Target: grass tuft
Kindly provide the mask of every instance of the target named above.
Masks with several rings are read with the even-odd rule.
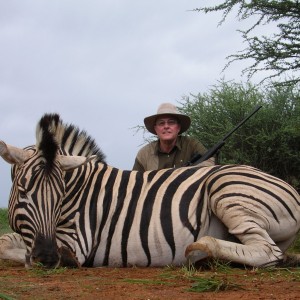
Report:
[[[5,300],[13,300],[16,298],[13,298],[7,295],[0,293],[0,299]]]
[[[194,282],[189,290],[189,291],[198,292],[217,292],[230,290],[243,289],[240,285],[229,282],[227,278],[215,278],[213,277],[209,278],[197,277],[191,278]]]
[[[38,264],[36,267],[29,269],[28,270],[28,271],[37,276],[41,276],[41,277],[50,275],[61,274],[65,272],[66,272],[67,268],[65,267],[60,267],[52,269],[47,269],[42,266],[42,263],[39,267]]]

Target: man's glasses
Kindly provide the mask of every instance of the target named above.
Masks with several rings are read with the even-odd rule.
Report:
[[[179,123],[178,122],[178,121],[174,119],[170,119],[168,120],[160,120],[156,121],[155,125],[161,127],[166,126],[164,125],[173,126]]]

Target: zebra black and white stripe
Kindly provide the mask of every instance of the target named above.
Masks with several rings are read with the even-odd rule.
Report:
[[[219,258],[253,266],[270,265],[280,262],[285,259],[285,252],[295,238],[300,226],[300,198],[297,192],[285,182],[251,167],[234,165],[203,167],[193,167],[142,172],[119,170],[104,163],[104,156],[92,139],[72,125],[64,124],[57,115],[48,114],[42,118],[37,127],[37,145],[21,149],[0,143],[0,154],[4,159],[13,164],[13,183],[9,206],[10,223],[13,229],[21,235],[26,245],[26,265],[41,263],[50,268],[58,265],[79,266],[150,266],[183,265],[187,259],[193,263],[207,257]]]

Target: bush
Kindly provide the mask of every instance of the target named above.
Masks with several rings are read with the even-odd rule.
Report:
[[[219,141],[242,120],[258,105],[264,106],[254,115],[227,140],[218,157],[219,163],[224,164],[244,164],[251,165],[288,182],[299,190],[300,186],[299,174],[300,166],[300,97],[299,88],[270,86],[264,89],[249,83],[241,84],[230,82],[221,81],[207,93],[187,96],[182,98],[180,111],[189,115],[192,119],[192,124],[187,134],[193,136],[198,139],[209,148]]]
[[[0,207],[0,236],[5,233],[12,232],[11,228],[9,227],[8,216],[8,210],[6,209],[1,209]]]

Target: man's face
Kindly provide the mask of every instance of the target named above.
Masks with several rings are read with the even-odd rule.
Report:
[[[157,135],[161,141],[171,141],[176,139],[181,129],[181,125],[179,123],[177,119],[172,116],[165,115],[167,116],[162,116],[158,118],[156,120],[154,128]]]

